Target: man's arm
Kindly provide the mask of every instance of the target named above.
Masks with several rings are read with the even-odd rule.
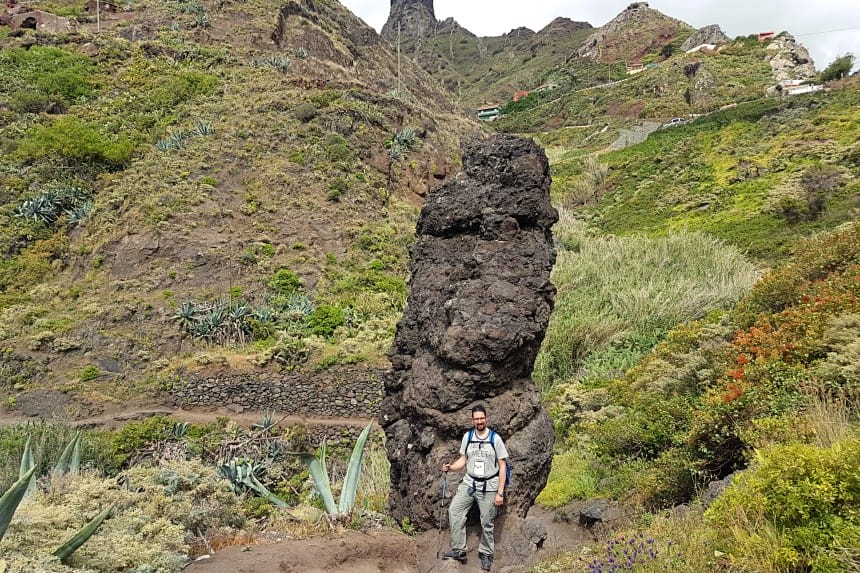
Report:
[[[507,458],[503,458],[498,460],[499,468],[499,484],[496,496],[494,501],[494,505],[499,506],[504,503],[504,492],[506,476]]]
[[[443,472],[447,472],[453,470],[457,470],[461,469],[466,466],[467,461],[467,457],[461,454],[459,458],[455,462],[451,464],[443,464],[442,469]]]

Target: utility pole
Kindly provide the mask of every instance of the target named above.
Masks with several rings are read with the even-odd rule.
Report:
[[[97,33],[100,33],[100,0],[96,0],[96,4],[97,22]]]
[[[398,21],[397,46],[397,80],[396,89],[398,98],[400,97],[401,89],[401,22]]]

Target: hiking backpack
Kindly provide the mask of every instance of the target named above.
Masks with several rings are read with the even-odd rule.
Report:
[[[498,460],[495,454],[493,458],[497,469],[494,474],[486,477],[479,478],[469,475],[475,481],[483,483],[483,491],[486,492],[486,482],[489,480],[494,478],[499,475],[498,466]],[[507,489],[511,483],[511,468],[510,455],[506,460],[506,473],[505,488]],[[470,443],[483,444],[488,442],[481,440],[473,440],[475,429],[469,429],[466,448]],[[494,441],[495,441],[496,433],[493,429],[489,429],[488,441],[494,452],[496,451]]]

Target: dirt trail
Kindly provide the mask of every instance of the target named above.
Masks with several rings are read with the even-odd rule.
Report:
[[[53,396],[47,394],[28,403],[27,407],[15,410],[0,410],[0,425],[12,425],[42,419],[65,424],[80,428],[116,428],[128,422],[158,415],[170,416],[180,421],[198,424],[213,423],[225,417],[244,428],[261,422],[265,412],[247,411],[239,412],[225,408],[196,408],[186,409],[155,403],[106,407],[102,406],[98,412],[92,411],[74,414],[56,408],[56,401]],[[362,427],[372,420],[368,418],[332,417],[289,415],[273,411],[272,416],[279,426],[302,424],[310,427],[329,426],[347,426]]]
[[[393,528],[380,528],[367,531],[347,530],[338,536],[300,540],[284,539],[266,543],[225,548],[187,565],[184,571],[194,573],[482,573],[476,549],[479,533],[477,528],[468,528],[469,555],[466,564],[438,559],[438,553],[448,550],[449,531],[427,531],[411,537]],[[593,540],[590,534],[576,524],[557,521],[550,512],[535,506],[528,514],[547,525],[548,537],[541,550],[526,557],[506,556],[502,550],[507,534],[497,526],[496,545],[499,554],[493,568],[494,573],[524,573],[531,570],[537,562],[559,552],[578,550]]]

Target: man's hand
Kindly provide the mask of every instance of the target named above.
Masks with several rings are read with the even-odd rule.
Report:
[[[451,468],[451,464],[450,464],[447,463],[442,465],[442,471],[447,473]]]
[[[502,494],[498,493],[497,493],[494,500],[494,505],[496,506],[500,506],[504,504],[504,498]]]

